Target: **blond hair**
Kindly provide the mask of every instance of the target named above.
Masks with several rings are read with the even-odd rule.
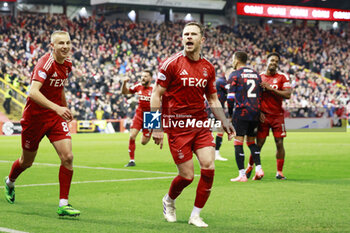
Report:
[[[54,42],[56,35],[68,35],[68,37],[70,37],[68,32],[60,30],[56,30],[58,31],[54,31],[51,35],[50,39],[51,43],[55,43]]]

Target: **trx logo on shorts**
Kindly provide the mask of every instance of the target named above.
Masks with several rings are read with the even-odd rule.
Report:
[[[184,153],[183,155],[182,150],[177,150],[178,156],[179,159],[183,159],[184,157]]]
[[[26,139],[24,147],[26,148],[30,148],[30,142],[31,141],[27,140]]]

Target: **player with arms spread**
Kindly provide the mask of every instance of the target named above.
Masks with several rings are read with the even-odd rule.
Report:
[[[252,180],[259,180],[265,175],[261,168],[260,157],[260,150],[255,142],[260,113],[261,95],[262,90],[260,86],[261,82],[261,78],[257,72],[246,66],[248,57],[246,53],[242,51],[236,51],[233,56],[233,67],[235,71],[230,74],[228,82],[230,87],[228,96],[234,96],[236,105],[235,108],[235,112],[232,119],[236,132],[236,136],[234,141],[236,162],[239,170],[239,177],[230,180],[234,182],[246,182],[247,180],[244,167],[244,153],[243,148],[244,136],[247,136],[247,144],[253,157],[254,161],[257,164],[256,169],[256,173]]]
[[[282,180],[286,179],[282,172],[284,163],[285,153],[283,142],[283,138],[286,137],[286,133],[284,119],[284,111],[282,107],[283,99],[290,99],[292,91],[289,77],[285,74],[277,71],[280,59],[280,55],[277,53],[270,53],[267,57],[267,70],[261,74],[262,80],[263,81],[261,85],[264,89],[262,96],[261,110],[262,114],[261,121],[258,128],[257,140],[257,144],[261,149],[263,146],[269,133],[270,128],[272,129],[277,150],[276,154],[277,170],[276,179]],[[253,160],[251,157],[246,172],[247,176],[249,177],[253,167]]]
[[[72,69],[72,63],[68,57],[71,50],[71,42],[69,34],[64,31],[56,31],[51,34],[51,42],[52,52],[46,54],[38,60],[31,77],[31,86],[21,121],[22,129],[21,137],[22,143],[22,156],[14,162],[8,177],[5,178],[5,196],[8,202],[12,204],[15,202],[15,181],[22,172],[31,166],[35,159],[40,141],[46,135],[54,147],[61,161],[61,165],[59,171],[59,184],[60,188],[59,195],[60,199],[57,214],[61,216],[76,216],[80,215],[80,211],[73,208],[68,202],[68,198],[73,172],[73,159],[71,137],[67,122],[72,121],[72,115],[69,109],[68,110],[64,91],[64,87],[67,82],[68,75]]]
[[[205,40],[202,25],[196,22],[191,22],[185,25],[182,34],[182,41],[184,50],[172,56],[164,62],[159,71],[157,82],[152,94],[151,103],[151,108],[153,112],[159,110],[162,102],[162,109],[163,117],[170,115],[176,116],[174,120],[180,120],[184,117],[188,116],[197,121],[202,121],[208,118],[205,109],[205,94],[212,111],[216,118],[222,122],[222,126],[232,139],[234,132],[233,127],[226,118],[217,95],[215,84],[215,71],[213,65],[200,55],[201,47]],[[176,222],[175,203],[176,198],[181,194],[182,190],[192,182],[194,178],[193,152],[196,154],[201,168],[201,176],[198,184],[194,206],[188,223],[200,227],[205,227],[209,226],[200,217],[200,212],[208,199],[213,182],[215,165],[214,164],[215,157],[214,142],[210,128],[201,127],[187,128],[178,128],[175,127],[166,129],[170,150],[178,169],[178,174],[172,182],[169,191],[163,198],[164,217],[169,222]],[[156,144],[162,147],[163,143],[163,132],[157,131],[153,131],[153,138]]]
[[[137,136],[139,132],[143,127],[143,112],[150,111],[150,102],[152,90],[151,82],[152,78],[152,72],[149,70],[144,70],[141,75],[141,83],[134,85],[129,88],[127,87],[127,83],[130,79],[128,77],[124,79],[122,86],[122,94],[131,94],[138,93],[139,97],[139,103],[134,116],[130,131],[129,146],[129,155],[130,159],[129,163],[125,165],[127,167],[136,166],[135,159],[135,151],[136,147],[135,142]],[[149,141],[151,136],[148,129],[143,129],[143,134],[141,140],[141,145],[146,145]]]

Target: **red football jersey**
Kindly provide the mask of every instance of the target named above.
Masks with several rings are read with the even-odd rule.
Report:
[[[282,107],[283,97],[280,96],[270,91],[263,91],[262,98],[261,107],[261,111],[268,114],[275,115],[283,115],[284,111]],[[291,86],[289,78],[286,74],[279,72],[272,76],[267,76],[265,72],[260,74],[263,82],[265,82],[269,83],[271,87],[278,90],[282,90],[291,88]]]
[[[31,78],[31,82],[34,80],[42,83],[43,84],[40,91],[47,99],[57,104],[57,105],[64,106],[62,102],[62,92],[64,88],[68,81],[67,78],[72,69],[72,62],[67,58],[62,65],[55,61],[53,56],[50,52],[41,57],[38,61],[33,71]],[[58,115],[52,110],[43,107],[34,102],[33,100],[28,97],[26,105],[23,114],[23,120],[31,120],[29,119],[37,120],[48,120],[54,116]]]
[[[168,114],[176,117],[177,118],[184,118],[188,117],[202,120],[208,117],[205,111],[205,99],[204,94],[208,96],[216,92],[215,81],[215,71],[213,66],[209,61],[202,57],[198,61],[194,61],[186,57],[184,50],[167,59],[160,68],[157,80],[157,84],[167,89],[162,98],[162,107],[163,115]]]
[[[138,108],[142,110],[143,111],[150,111],[150,101],[153,87],[149,86],[150,87],[145,87],[140,83],[137,84],[129,88],[129,91],[132,93],[137,93],[139,97],[139,99]]]

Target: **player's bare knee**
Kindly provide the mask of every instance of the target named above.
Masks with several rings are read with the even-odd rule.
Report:
[[[201,164],[201,169],[211,170],[215,169],[215,165],[214,161],[202,161]]]
[[[28,159],[26,159],[22,156],[21,158],[20,156],[19,163],[20,167],[26,169],[32,166],[32,165],[34,161],[34,160],[26,158]]]
[[[143,145],[145,145],[149,142],[150,138],[142,138],[141,143]]]
[[[194,174],[192,174],[185,177],[185,178],[189,180],[193,180],[194,178]]]
[[[179,175],[187,179],[191,180],[192,179],[193,181],[194,177],[194,171],[190,169],[187,170],[183,169],[181,170],[179,170]]]
[[[277,145],[277,150],[280,152],[284,151],[284,147],[282,142],[281,144]]]
[[[73,155],[70,151],[70,153],[67,153],[63,155],[62,155],[61,159],[62,157],[62,164],[68,164],[66,165],[70,164],[69,165],[73,163]]]
[[[189,180],[193,180],[194,178],[194,173],[189,172],[187,173],[188,172],[179,174],[181,176]]]
[[[275,143],[277,148],[283,148],[283,138],[275,138]]]
[[[33,162],[34,161],[22,161],[24,162],[20,163],[21,168],[26,169],[32,166]]]

